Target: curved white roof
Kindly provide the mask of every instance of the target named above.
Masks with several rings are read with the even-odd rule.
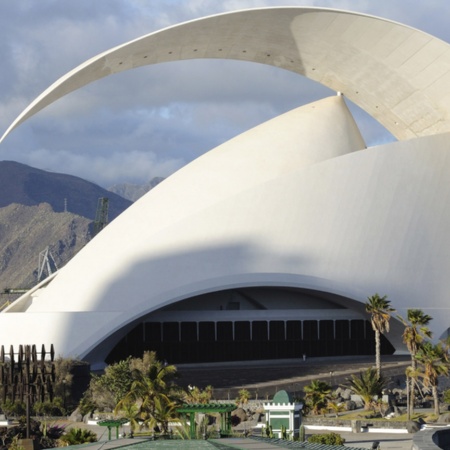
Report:
[[[379,18],[346,11],[318,8],[293,7],[246,10],[216,15],[176,25],[150,34],[121,45],[96,56],[82,64],[58,80],[25,109],[7,130],[2,139],[19,124],[59,98],[85,85],[109,75],[137,67],[171,61],[204,58],[235,59],[267,64],[296,72],[344,94],[382,124],[398,139],[402,139],[450,131],[450,98],[447,87],[450,82],[450,53],[448,44],[430,35],[398,23]]]
[[[47,345],[57,342],[57,351],[66,356],[88,357],[92,361],[102,361],[119,336],[113,333],[125,330],[141,317],[174,302],[207,292],[237,287],[262,286],[288,286],[328,292],[341,296],[343,305],[363,312],[367,296],[377,292],[387,295],[402,316],[408,308],[420,308],[432,316],[436,338],[447,331],[450,313],[446,295],[450,288],[450,241],[446,238],[450,221],[446,200],[450,197],[450,169],[448,115],[449,84],[435,89],[446,78],[450,46],[430,36],[398,24],[371,17],[338,11],[303,8],[281,8],[246,11],[216,16],[173,27],[126,44],[90,60],[60,80],[27,109],[14,126],[65,93],[102,76],[140,64],[199,56],[224,56],[274,64],[303,73],[345,93],[381,121],[388,124],[398,137],[425,136],[367,149],[341,95],[300,107],[249,131],[207,153],[165,180],[111,223],[42,289],[25,295],[0,315],[0,340],[3,345],[16,345],[30,341]],[[394,322],[390,338],[397,350],[402,349],[400,328]]]

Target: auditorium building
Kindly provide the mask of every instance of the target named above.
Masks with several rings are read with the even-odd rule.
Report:
[[[376,293],[387,296],[399,315],[405,317],[409,308],[419,308],[433,317],[431,327],[435,341],[448,335],[449,324],[450,260],[450,175],[450,44],[418,30],[377,17],[333,9],[286,7],[243,10],[211,16],[169,27],[115,47],[83,63],[54,83],[21,113],[2,138],[41,109],[70,92],[109,75],[137,67],[177,60],[219,58],[267,64],[305,76],[332,89],[336,94],[299,107],[247,131],[209,151],[170,176],[115,219],[64,267],[21,297],[0,314],[0,342],[6,346],[26,343],[53,346],[59,355],[87,360],[96,368],[130,355],[141,355],[144,350],[156,350],[160,357],[174,363],[373,354],[375,338],[365,308],[366,298]],[[349,109],[349,101],[361,107],[395,137],[397,141],[368,148]],[[394,314],[390,332],[383,337],[382,352],[388,354],[406,352],[401,336],[403,327]]]

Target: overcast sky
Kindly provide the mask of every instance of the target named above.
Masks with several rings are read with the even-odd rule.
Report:
[[[141,68],[105,78],[70,94],[36,115],[13,131],[0,147],[0,160],[13,160],[39,168],[79,176],[106,187],[121,182],[143,183],[156,176],[167,176],[194,158],[253,126],[303,104],[333,94],[319,85],[298,75],[272,67],[242,62],[200,60],[168,63]],[[4,132],[17,115],[38,95],[61,76],[89,58],[112,47],[167,26],[217,13],[253,7],[276,6],[321,6],[368,13],[407,24],[450,42],[450,2],[446,0],[295,0],[76,0],[0,0],[0,135]],[[367,143],[373,145],[393,139],[381,127],[355,108],[355,113]]]

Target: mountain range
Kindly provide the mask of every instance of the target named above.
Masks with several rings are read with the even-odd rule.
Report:
[[[12,203],[33,206],[48,202],[54,212],[68,212],[94,220],[96,215],[98,199],[104,197],[109,199],[108,217],[112,220],[129,206],[132,202],[95,184],[78,177],[64,174],[45,171],[12,161],[0,161],[0,208],[7,206]]]
[[[0,305],[15,298],[11,291],[28,289],[49,274],[47,268],[53,271],[67,263],[92,237],[93,225],[100,203],[99,199],[108,197],[108,222],[112,220],[132,204],[132,200],[123,197],[113,191],[122,192],[130,198],[136,199],[160,182],[161,178],[153,179],[144,186],[127,184],[114,186],[111,191],[78,177],[38,169],[12,161],[0,161]]]

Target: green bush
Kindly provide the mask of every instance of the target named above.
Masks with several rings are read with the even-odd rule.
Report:
[[[65,434],[60,437],[60,441],[67,446],[76,445],[87,443],[97,442],[98,441],[96,433],[92,431],[87,429],[75,428],[70,428]]]
[[[58,398],[54,398],[53,402],[48,401],[40,402],[35,402],[33,406],[33,410],[36,415],[41,416],[53,416],[53,417],[65,415],[66,412],[62,405],[62,399]]]
[[[344,445],[345,441],[339,434],[335,433],[327,433],[325,434],[319,434],[313,435],[308,438],[308,442],[313,443],[328,445]]]
[[[443,392],[443,401],[448,404],[450,404],[450,389],[448,389]]]
[[[0,404],[0,410],[5,414],[8,416],[18,417],[26,414],[26,406],[24,402],[20,402],[18,401],[14,402],[10,401],[12,400],[6,399],[6,401]]]

